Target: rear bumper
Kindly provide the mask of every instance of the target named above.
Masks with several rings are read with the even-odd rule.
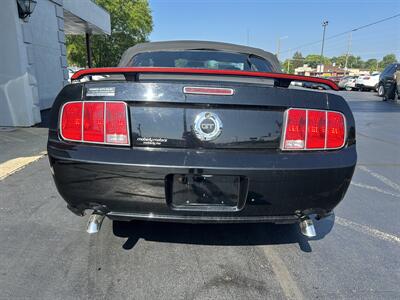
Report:
[[[168,149],[154,149],[146,148],[138,149],[92,146],[49,141],[48,148],[49,158],[57,188],[72,210],[79,213],[87,209],[101,210],[112,219],[124,220],[141,219],[180,222],[262,222],[289,223],[297,221],[300,214],[316,213],[323,215],[330,212],[343,198],[352,178],[357,158],[355,145],[337,151],[305,153],[281,153],[277,151],[243,151]],[[234,175],[246,178],[246,187],[243,191],[244,205],[240,209],[228,211],[193,210],[178,210],[169,205],[168,176],[172,174]]]

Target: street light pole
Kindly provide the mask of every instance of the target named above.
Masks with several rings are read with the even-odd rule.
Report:
[[[321,74],[322,72],[323,58],[323,54],[324,48],[325,38],[326,28],[328,24],[328,21],[324,21],[322,24],[323,28],[323,36],[322,40],[321,55]]]

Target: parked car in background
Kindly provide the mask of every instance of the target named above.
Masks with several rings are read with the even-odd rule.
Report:
[[[358,80],[358,76],[353,76],[353,78],[349,79],[345,85],[345,89],[348,91],[357,90],[355,85],[356,83],[357,78]]]
[[[388,65],[381,74],[379,78],[378,89],[377,87],[378,94],[379,96],[384,97],[387,93],[387,91],[391,88],[394,83],[394,74],[398,71],[400,71],[400,63],[394,63],[389,65]]]
[[[378,88],[378,86],[380,74],[379,72],[376,72],[371,75],[361,76],[360,76],[356,79],[355,84],[355,88],[361,91],[366,91],[377,90]]]
[[[293,81],[289,84],[292,86],[294,86],[301,87],[311,89],[326,90],[328,87],[324,84],[312,82],[300,81]]]
[[[383,97],[383,100],[393,100],[400,99],[399,97],[400,83],[400,70],[399,70],[395,72],[394,75],[393,79],[388,79],[386,84],[385,87],[385,93]]]
[[[328,88],[323,84],[312,82],[303,82],[302,85],[302,87],[306,88],[311,89],[326,90]]]
[[[395,92],[397,95],[397,99],[400,100],[400,70],[396,71],[395,75],[396,83],[396,87]]]
[[[337,76],[330,76],[332,77],[328,77],[326,78],[336,83],[337,84],[339,83],[342,78],[343,77]]]
[[[357,77],[358,76],[345,76],[343,77],[342,77],[338,83],[339,88],[341,89],[345,89],[348,83],[349,83],[353,80],[354,80],[353,83]],[[353,86],[354,88],[354,83]],[[351,88],[350,89],[351,91]]]

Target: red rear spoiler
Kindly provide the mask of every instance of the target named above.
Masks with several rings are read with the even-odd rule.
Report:
[[[157,73],[191,74],[212,75],[244,76],[268,78],[274,79],[279,82],[277,86],[288,87],[291,81],[311,82],[312,83],[323,84],[335,90],[339,90],[338,86],[333,81],[326,79],[315,77],[296,75],[281,73],[277,73],[245,71],[227,70],[200,69],[186,68],[141,67],[140,67],[117,67],[113,68],[93,68],[80,70],[73,74],[70,80],[77,80],[85,76],[92,75],[119,74]]]

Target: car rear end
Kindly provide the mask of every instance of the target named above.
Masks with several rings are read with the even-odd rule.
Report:
[[[348,80],[345,85],[345,90],[352,91],[350,90],[355,90],[356,88],[356,81],[358,78],[358,76],[354,76]]]
[[[328,215],[343,198],[352,178],[356,162],[355,129],[353,115],[344,99],[335,94],[277,87],[273,81],[234,76],[235,81],[219,74],[206,78],[197,75],[187,80],[153,74],[138,74],[133,81],[112,81],[77,83],[65,87],[58,96],[53,106],[49,133],[48,154],[56,186],[71,210],[78,214],[90,209],[116,220],[140,219],[166,221],[205,222],[264,222],[290,223],[310,214]]]
[[[355,87],[360,90],[376,90],[378,85],[379,79],[379,73],[377,73],[375,74],[363,76],[359,76],[357,80],[356,79]]]
[[[275,56],[260,49],[222,43],[208,42],[179,41],[141,44],[128,49],[124,54],[118,68],[104,68],[81,70],[72,76],[73,84],[66,86],[59,94],[52,109],[48,146],[49,160],[57,188],[73,212],[81,216],[87,210],[94,210],[89,219],[87,231],[91,233],[97,232],[105,216],[117,220],[130,220],[134,219],[189,222],[263,222],[290,223],[300,221],[301,232],[307,236],[316,235],[308,215],[316,214],[322,217],[328,215],[344,196],[350,183],[356,162],[354,118],[346,102],[339,95],[288,88],[292,81],[339,89],[333,82],[325,79],[280,73],[279,63]]]
[[[338,83],[338,87],[341,89],[345,89],[346,85],[353,77],[351,76],[344,76],[346,77],[342,77]]]

